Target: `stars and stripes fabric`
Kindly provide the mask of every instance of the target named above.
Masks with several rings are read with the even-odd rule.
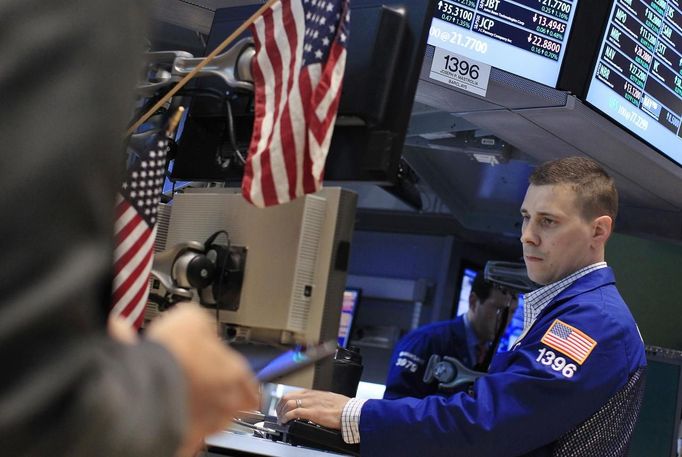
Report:
[[[165,175],[168,140],[164,133],[157,133],[150,138],[128,167],[125,179],[116,198],[116,206],[114,232],[114,271],[112,305],[112,312],[125,318],[131,326],[139,328],[143,322],[144,312],[149,291],[149,279],[153,260],[154,242],[156,234],[157,209]]]
[[[557,318],[551,325],[541,340],[541,342],[554,349],[566,355],[577,362],[578,364],[582,365],[597,344],[597,342],[581,331],[565,323]]]
[[[277,2],[253,23],[251,29],[256,46],[256,54],[252,64],[255,92],[255,119],[241,191],[245,199],[259,207],[265,207],[287,202],[305,194],[317,191],[321,186],[326,158],[330,143],[339,102],[345,66],[350,14],[348,0],[282,0]]]

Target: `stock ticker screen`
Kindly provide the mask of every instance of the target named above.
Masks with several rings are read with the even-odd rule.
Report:
[[[682,132],[680,128],[682,116],[682,14],[680,0],[616,0],[611,11],[587,97],[589,103],[672,159],[682,166]]]
[[[429,36],[429,44],[552,87],[556,86],[566,45],[578,0],[439,0],[436,6]]]

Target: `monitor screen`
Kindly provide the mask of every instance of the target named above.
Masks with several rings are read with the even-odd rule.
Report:
[[[682,132],[680,128],[682,116],[682,13],[680,2],[676,0],[625,1],[617,0],[613,4],[602,41],[586,100],[609,117],[666,155],[678,164],[682,165]]]
[[[433,4],[423,0],[352,0],[351,5],[350,33],[346,45],[348,51],[341,97],[339,101],[338,115],[325,166],[325,180],[330,181],[362,181],[392,185],[397,180],[402,150],[426,45],[426,40]],[[175,166],[171,175],[173,179],[201,181],[239,181],[243,170],[233,158],[248,151],[253,128],[254,106],[252,94],[233,91],[226,97],[227,86],[217,78],[204,78],[197,81],[183,133],[179,139]],[[214,49],[257,9],[259,5],[244,5],[219,9],[215,13],[207,44],[207,53]],[[228,122],[231,112],[233,123]]]
[[[523,306],[524,302],[522,294],[518,294],[518,306],[513,316],[509,325],[502,336],[498,348],[498,352],[506,351],[510,349],[522,333],[524,324],[523,313]],[[477,272],[469,268],[465,268],[462,278],[457,309],[457,316],[466,313],[469,308],[469,297],[472,285],[477,273]]]
[[[449,1],[439,0],[436,6],[429,36],[428,44],[552,87],[556,87],[578,0],[453,0]]]
[[[457,309],[457,316],[461,315],[468,311],[469,307],[469,297],[471,290],[472,285],[477,273],[473,269],[465,268],[462,278],[460,286],[460,292],[458,304]]]
[[[353,322],[360,296],[360,290],[348,288],[344,290],[339,327],[338,340],[338,345],[341,347],[346,348],[350,338]]]

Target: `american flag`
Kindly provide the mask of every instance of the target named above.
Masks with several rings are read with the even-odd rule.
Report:
[[[252,67],[255,90],[255,121],[242,186],[243,197],[260,208],[286,202],[304,194],[315,192],[320,188],[339,101],[345,66],[350,14],[348,0],[282,0],[275,3],[251,27],[256,45],[256,54]]]
[[[566,355],[575,360],[578,364],[582,365],[597,344],[597,342],[579,330],[557,319],[556,318],[541,340],[541,342]]]
[[[168,142],[165,132],[154,134],[145,144],[136,159],[128,169],[126,177],[116,198],[114,264],[112,312],[123,317],[132,325],[139,328],[142,323],[149,289],[148,287],[153,258],[154,243],[156,232],[157,209],[164,180]]]

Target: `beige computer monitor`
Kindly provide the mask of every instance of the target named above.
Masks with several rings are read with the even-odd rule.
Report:
[[[259,209],[247,203],[236,189],[193,189],[175,196],[170,214],[165,242],[158,240],[167,248],[190,240],[203,242],[217,230],[227,230],[232,246],[243,246],[247,248],[246,262],[239,309],[235,311],[219,310],[218,315],[221,323],[240,339],[288,345],[335,340],[338,334],[340,311],[346,280],[349,249],[353,229],[357,196],[353,192],[333,187],[297,199],[289,203],[263,209]],[[328,389],[331,384],[331,361],[326,361],[283,379],[281,383],[309,388]],[[152,318],[155,313],[154,304],[149,304],[146,318]]]

